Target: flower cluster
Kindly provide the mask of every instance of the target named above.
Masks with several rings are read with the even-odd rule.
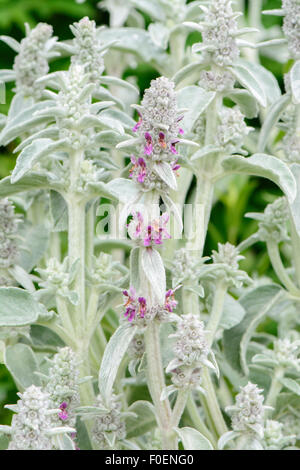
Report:
[[[16,75],[16,88],[17,92],[21,93],[25,96],[32,96],[38,99],[40,98],[45,85],[36,82],[37,79],[47,74],[49,69],[48,63],[49,51],[55,42],[55,38],[52,38],[52,26],[44,23],[39,23],[32,31],[27,24],[27,36],[21,41],[19,54],[15,57],[14,68]]]
[[[258,226],[258,232],[257,234],[260,240],[263,241],[273,240],[277,243],[288,240],[287,224],[288,218],[287,202],[285,197],[281,197],[276,199],[273,203],[267,205],[263,214],[259,213],[249,213],[245,215],[259,221]]]
[[[130,177],[135,181],[140,184],[142,189],[147,191],[155,188],[166,191],[169,185],[169,178],[166,178],[166,173],[175,172],[181,167],[177,164],[177,157],[178,153],[175,145],[181,141],[179,137],[183,132],[180,126],[180,122],[183,116],[179,114],[176,102],[176,97],[174,89],[174,83],[163,76],[155,80],[152,80],[150,88],[146,90],[141,105],[137,107],[140,118],[132,130],[138,134],[140,146],[138,156],[132,156],[131,159],[133,166],[130,172]]]
[[[206,61],[211,61],[220,67],[233,65],[236,60],[239,56],[239,48],[236,39],[236,34],[238,30],[238,27],[236,19],[237,15],[232,9],[231,0],[215,0],[214,2],[210,2],[208,6],[200,6],[204,12],[204,19],[202,33],[204,56]]]
[[[244,120],[244,116],[241,112],[237,106],[233,108],[225,107],[223,106],[219,114],[220,124],[219,124],[217,133],[218,145],[222,148],[222,152],[230,154],[236,152],[241,153],[241,149],[243,145],[245,138],[251,130],[251,128],[247,126]]]
[[[279,141],[278,150],[283,150],[283,158],[288,164],[295,163],[299,163],[300,159],[300,137],[298,127],[298,109],[297,105],[292,102],[291,84],[290,73],[286,73],[284,77],[285,88],[287,93],[291,95],[291,101],[282,114],[279,122],[276,126],[285,133],[285,134],[281,141]]]
[[[291,434],[289,429],[289,435],[284,435],[283,430],[283,424],[277,421],[273,420],[267,420],[264,431],[264,450],[279,450],[283,449],[289,445],[295,444],[296,436]]]
[[[167,231],[166,226],[169,220],[169,216],[166,212],[161,215],[158,219],[151,221],[147,224],[144,219],[143,215],[139,212],[134,212],[133,217],[128,226],[128,231],[130,238],[136,241],[140,244],[145,247],[151,247],[157,245],[161,245],[164,239],[170,239],[171,237]]]
[[[173,312],[177,305],[174,295],[178,287],[174,289],[170,289],[166,292],[165,297],[165,301],[164,305],[157,305],[149,307],[147,306],[147,302],[145,298],[137,295],[135,288],[131,286],[128,290],[124,290],[123,294],[125,298],[125,305],[124,303],[125,311],[124,315],[128,320],[128,321],[138,325],[142,328],[144,327],[156,317],[161,321],[168,321],[170,317],[167,315]]]
[[[68,72],[62,72],[65,84],[59,92],[57,98],[57,104],[62,111],[60,114],[61,117],[55,117],[59,128],[59,137],[63,139],[75,149],[88,147],[91,142],[90,139],[90,129],[82,129],[79,123],[82,117],[89,114],[90,104],[90,97],[82,93],[90,77],[85,72],[84,66],[73,64],[70,67]]]
[[[177,323],[177,332],[169,336],[176,339],[173,349],[175,357],[169,364],[167,368],[167,372],[171,372],[171,378],[174,388],[199,387],[201,376],[201,367],[204,365],[214,369],[213,364],[207,359],[210,352],[207,341],[205,336],[204,323],[200,321],[196,315],[188,314],[180,317]]]
[[[58,408],[61,410],[58,414],[59,419],[63,422],[67,422],[73,426],[75,425],[75,418],[74,409],[79,403],[79,388],[78,381],[79,377],[78,366],[78,360],[74,352],[68,346],[60,349],[58,353],[51,359],[51,364],[48,374],[49,378],[45,389],[49,395],[52,404],[54,408]]]
[[[106,51],[102,44],[97,37],[96,21],[91,20],[87,17],[83,17],[78,23],[74,23],[70,28],[75,37],[73,41],[74,50],[72,50],[72,56],[71,60],[73,64],[81,65],[84,66],[86,73],[89,74],[89,80],[92,82],[97,82],[104,70],[104,63],[103,56]]]
[[[7,199],[2,199],[0,202],[0,285],[6,285],[11,282],[10,276],[7,274],[6,269],[13,266],[16,260],[18,253],[18,248],[16,240],[17,236],[18,226],[20,221],[20,217],[14,212],[14,207],[12,203]]]
[[[57,413],[57,410],[53,409],[49,394],[38,387],[32,385],[22,393],[18,393],[20,400],[18,400],[17,405],[12,405],[8,407],[16,413],[13,417],[10,432],[11,436],[11,440],[9,444],[8,450],[54,450],[56,447],[51,435],[54,430],[56,424],[53,418]]]
[[[244,283],[248,283],[248,284],[252,282],[246,272],[239,269],[239,261],[244,258],[239,252],[237,248],[228,242],[224,244],[218,243],[218,251],[213,250],[212,255],[213,263],[212,265],[208,265],[207,269],[209,270],[209,276],[223,278],[226,283],[230,286],[234,286],[240,288]]]
[[[263,405],[264,398],[262,394],[262,390],[257,387],[258,386],[248,381],[248,384],[241,388],[241,392],[236,396],[235,405],[226,407],[226,411],[231,415],[232,425],[232,430],[246,438],[243,442],[243,446],[253,446],[253,440],[261,441],[264,435],[264,414],[267,407]]]
[[[300,5],[298,0],[282,0],[282,8],[284,16],[283,25],[283,31],[288,41],[288,46],[290,54],[293,59],[300,59]]]
[[[112,393],[109,409],[106,413],[102,414],[95,419],[95,423],[92,432],[92,438],[96,445],[98,445],[102,450],[109,449],[118,449],[122,441],[126,436],[126,428],[123,415],[122,417],[121,404],[118,397]],[[100,395],[97,398],[96,406],[100,408],[104,408],[103,400]]]

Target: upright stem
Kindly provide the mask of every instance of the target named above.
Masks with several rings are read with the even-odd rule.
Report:
[[[161,396],[162,392],[165,387],[164,371],[162,365],[159,336],[159,324],[154,320],[147,328],[145,334],[145,345],[147,360],[147,380],[150,393],[157,413],[159,426],[162,436],[164,450],[172,449],[176,449],[176,441],[174,437],[172,437],[172,432],[170,428],[171,410],[168,398],[161,400]]]
[[[200,416],[197,407],[193,398],[191,394],[190,394],[187,401],[187,409],[189,413],[191,419],[196,429],[208,439],[216,449],[217,444],[216,440],[212,434],[207,428]]]
[[[208,332],[207,339],[209,348],[211,348],[212,344],[218,328],[221,318],[223,312],[225,296],[227,291],[227,285],[222,278],[217,283],[215,291],[213,304],[212,309],[208,323],[206,327]]]
[[[275,368],[270,387],[266,401],[266,405],[274,408],[276,403],[277,398],[282,388],[282,385],[280,381],[283,378],[284,374],[284,370],[282,367],[278,367],[276,368]],[[272,413],[271,411],[270,414]]]
[[[88,353],[89,339],[86,334],[87,320],[86,316],[85,291],[86,286],[85,279],[85,256],[86,252],[85,225],[85,209],[86,203],[82,200],[81,195],[77,193],[77,184],[79,177],[81,164],[84,158],[84,150],[80,149],[70,153],[70,185],[67,197],[69,223],[68,232],[68,255],[71,263],[78,260],[79,265],[74,282],[74,288],[77,293],[79,298],[78,303],[74,309],[75,317],[72,323],[76,325],[76,341],[78,349],[77,351],[81,360],[80,369],[80,373],[82,377],[90,375]],[[89,381],[81,385],[80,393],[81,397],[81,405],[87,405],[93,403],[95,399],[93,387],[91,381]]]
[[[292,216],[290,217],[291,225],[291,237],[293,252],[296,255],[292,257],[295,269],[295,272],[297,281],[297,285],[300,289],[300,238],[298,233],[297,232]]]
[[[206,392],[204,400],[207,404],[211,419],[214,424],[216,430],[219,437],[227,431],[227,427],[224,420],[216,395],[214,387],[207,367],[204,367],[202,374],[203,387]]]

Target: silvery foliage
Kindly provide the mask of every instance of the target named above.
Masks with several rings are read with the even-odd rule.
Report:
[[[0,70],[0,81],[15,81],[15,93],[7,116],[0,115],[0,143],[4,146],[17,140],[17,162],[12,174],[0,181],[0,359],[11,374],[20,392],[11,426],[0,426],[0,432],[8,436],[6,449],[179,449],[224,449],[270,450],[299,448],[299,320],[300,270],[297,255],[300,246],[299,193],[299,82],[297,1],[284,1],[282,9],[263,13],[283,15],[283,41],[278,28],[265,30],[258,19],[260,11],[240,14],[231,0],[202,2],[178,0],[116,1],[100,1],[99,5],[109,11],[111,28],[99,27],[87,17],[71,25],[72,40],[61,42],[52,36],[52,27],[41,23],[27,33],[21,43],[3,35],[1,39],[17,53],[12,70]],[[245,214],[256,221],[257,230],[237,246],[225,241],[205,257],[203,251],[210,214],[216,197],[233,174],[267,178],[279,187],[284,195],[266,206],[264,212]],[[251,280],[244,268],[244,251],[257,242],[265,241],[275,277]],[[277,47],[295,61],[285,79],[286,93],[282,95],[275,77],[259,63],[259,52],[277,58]],[[122,80],[124,71],[140,63],[152,65],[159,74],[140,95],[131,80]],[[49,61],[61,56],[71,56],[68,70],[49,73]],[[111,220],[104,215],[110,211],[115,215],[112,225],[122,236],[116,239],[105,231]],[[277,324],[276,337],[264,332],[266,318]],[[193,30],[201,34],[201,40],[187,46],[187,38]],[[263,123],[260,132],[249,125],[258,114]],[[195,213],[184,212],[184,202],[191,202]],[[140,389],[143,396],[152,398],[136,400]],[[151,19],[147,31],[144,14]]]

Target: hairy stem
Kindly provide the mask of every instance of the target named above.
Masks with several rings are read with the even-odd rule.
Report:
[[[154,321],[147,327],[145,334],[145,345],[147,360],[147,380],[149,389],[157,414],[159,427],[161,432],[164,450],[167,450],[176,448],[170,427],[171,415],[171,410],[168,398],[161,400],[161,396],[162,392],[165,387],[164,371],[162,365],[159,336],[159,324]]]
[[[272,264],[274,270],[276,274],[280,281],[291,294],[296,296],[300,296],[300,291],[293,282],[290,278],[285,269],[281,259],[278,244],[271,240],[267,242],[267,248],[270,260]]]

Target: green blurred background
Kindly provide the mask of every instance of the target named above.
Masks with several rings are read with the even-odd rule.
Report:
[[[267,180],[239,176],[229,181],[219,195],[213,210],[204,254],[210,254],[212,249],[216,248],[217,242],[224,242],[229,241],[235,245],[247,237],[256,230],[256,222],[244,218],[245,212],[256,212],[263,211],[266,204],[273,201],[279,193],[277,187]],[[83,3],[78,3],[74,0],[0,0],[0,35],[9,35],[20,41],[24,35],[24,23],[28,22],[31,27],[40,22],[46,22],[53,25],[54,34],[62,40],[72,38],[68,25],[87,15],[96,21],[97,25],[108,24],[108,14],[97,7],[98,0],[88,0]],[[257,244],[254,248],[248,250],[246,258],[240,265],[251,275],[272,275],[269,262],[264,245]],[[8,424],[11,418],[11,413],[3,408],[4,403],[15,403],[17,399],[15,385],[4,366],[0,364],[0,424]],[[136,75],[141,92],[148,87],[151,79],[157,76],[157,72],[146,64],[142,64],[134,71],[130,70],[130,75]],[[15,158],[12,154],[13,144],[5,148],[0,147],[0,179],[9,174],[15,163]],[[281,87],[283,74],[287,66],[261,56],[261,63],[276,76]],[[0,68],[12,68],[15,54],[5,44],[0,42]],[[266,0],[263,5],[264,9],[280,8],[282,0]],[[0,113],[6,114],[12,94],[11,86],[7,85],[7,103],[0,106]],[[265,26],[269,27],[282,21],[277,17],[265,17],[263,21]],[[55,62],[51,67],[65,69],[68,65],[68,59],[62,59]],[[260,124],[258,120],[254,120],[248,124],[259,129]]]

